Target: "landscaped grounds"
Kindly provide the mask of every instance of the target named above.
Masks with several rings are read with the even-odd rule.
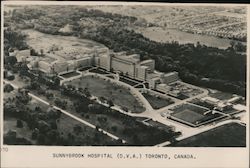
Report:
[[[76,87],[77,88],[83,88],[83,89],[87,88],[91,95],[95,96],[99,98],[104,98],[107,100],[111,100],[114,104],[119,106],[121,107],[125,107],[130,111],[135,113],[139,113],[145,111],[145,108],[143,107],[135,96],[131,94],[130,89],[123,86],[119,86],[118,84],[114,83],[109,79],[100,78],[99,76],[89,75],[90,76],[85,76],[81,78],[64,83],[67,85],[72,85]]]
[[[160,96],[154,95],[147,93],[142,93],[142,94],[147,100],[154,109],[159,109],[174,103],[174,101],[170,98],[164,98]]]

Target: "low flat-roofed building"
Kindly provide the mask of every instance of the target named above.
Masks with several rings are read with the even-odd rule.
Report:
[[[45,61],[41,60],[42,61],[38,61],[38,66],[39,70],[40,70],[45,73],[51,73],[51,71],[52,65],[49,63]]]
[[[232,103],[236,102],[242,99],[240,96],[236,96],[228,100],[227,101],[227,102]]]
[[[237,105],[233,105],[233,108],[240,111],[246,111],[247,107],[241,104],[235,104]]]
[[[216,109],[220,110],[221,111],[227,110],[232,108],[233,106],[231,103],[219,102],[216,107]]]
[[[220,101],[221,100],[208,96],[201,98],[202,101],[208,103],[212,105],[217,105]]]
[[[162,84],[157,84],[156,86],[156,90],[166,93],[170,91],[170,86],[169,86],[166,84],[160,83]]]
[[[167,93],[172,96],[177,97],[181,95],[181,92],[178,90],[173,90],[169,89],[171,90]]]
[[[74,69],[74,68],[72,65],[71,67],[69,62],[61,61],[57,61],[55,62],[54,62],[51,69],[51,73],[55,72],[59,74],[69,71],[75,70]],[[71,64],[73,64],[72,62]]]
[[[21,50],[17,51],[15,57],[16,55],[17,62],[25,62],[27,58],[31,56],[30,50],[28,49],[26,50]]]

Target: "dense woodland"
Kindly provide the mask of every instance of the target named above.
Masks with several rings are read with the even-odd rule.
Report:
[[[52,34],[64,34],[58,30],[68,24],[72,25],[72,32],[66,34],[73,35],[83,38],[87,38],[99,42],[116,51],[127,51],[127,53],[137,53],[141,55],[141,59],[146,59],[150,58],[156,60],[156,69],[163,72],[178,71],[181,79],[186,82],[197,85],[217,89],[223,91],[235,93],[246,96],[246,56],[245,47],[238,43],[232,43],[230,48],[224,49],[220,49],[198,44],[180,44],[175,41],[165,43],[155,42],[132,30],[128,29],[130,25],[138,24],[136,17],[123,16],[118,14],[105,13],[101,11],[97,10],[82,8],[74,6],[68,7],[55,6],[45,7],[37,6],[32,8],[17,9],[13,11],[12,16],[6,19],[5,26],[16,25],[17,28],[33,28],[41,32]],[[22,42],[25,37],[15,32],[17,30],[5,30],[5,36],[4,47],[6,55],[9,48],[14,47],[19,49],[26,48],[26,44]],[[14,38],[16,42],[12,42]],[[140,25],[145,27],[145,24]]]

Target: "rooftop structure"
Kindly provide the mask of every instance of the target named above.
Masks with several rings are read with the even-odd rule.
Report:
[[[205,102],[213,105],[217,105],[220,101],[221,100],[211,97],[208,96],[201,99],[201,100]]]

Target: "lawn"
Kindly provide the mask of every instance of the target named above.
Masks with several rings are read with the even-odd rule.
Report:
[[[196,99],[191,100],[190,103],[205,107],[206,108],[211,109],[212,110],[215,106],[205,102],[203,102],[199,99],[196,98]]]
[[[185,110],[184,110],[181,112],[175,113],[171,115],[177,118],[186,122],[188,122],[194,124],[195,124],[195,122],[200,120],[205,117],[204,116],[204,115],[197,113],[188,109]]]
[[[129,80],[121,76],[120,77],[120,81],[121,81],[130,85],[133,86],[138,84],[142,82],[137,82],[133,80]]]
[[[132,95],[128,89],[103,79],[92,76],[87,76],[68,82],[64,84],[69,84],[74,86],[78,88],[80,87],[83,88],[88,88],[90,94],[100,98],[100,97],[104,97],[105,99],[110,100],[116,105],[123,107],[125,107],[129,110],[135,113],[139,113],[145,111],[145,109],[136,98]]]
[[[172,146],[181,147],[245,147],[246,145],[246,127],[243,126],[235,123],[231,123],[213,129],[208,131],[189,138],[176,143]]]
[[[85,71],[91,69],[93,67],[84,67],[77,69],[82,72],[83,71]]]
[[[204,107],[200,107],[190,104],[183,104],[179,105],[175,107],[174,107],[173,111],[175,112],[173,113],[178,113],[188,109],[189,110],[203,115],[203,113],[208,111],[210,109],[208,109]]]
[[[151,119],[145,122],[151,125],[151,126],[161,128],[159,129],[170,130],[173,128],[171,127],[156,121],[154,121]]]
[[[216,98],[220,100],[227,100],[233,97],[234,96],[230,93],[222,92],[219,91],[215,93],[211,93],[210,96]]]
[[[64,78],[68,78],[80,75],[80,73],[73,71],[73,72],[66,73],[64,74],[59,75]]]
[[[107,71],[100,68],[96,68],[98,69],[93,69],[89,71],[91,72],[101,74],[111,74],[109,72],[105,72]]]
[[[39,32],[33,29],[27,29],[21,31],[29,36],[28,37],[26,41],[29,46],[38,50],[43,49],[45,53],[46,52],[50,50],[51,46],[55,45],[64,50],[62,51],[72,51],[72,50],[77,52],[77,54],[81,53],[85,53],[88,50],[92,50],[95,46],[100,47],[105,47],[101,44],[90,40],[84,39],[82,39],[72,36],[52,35]]]
[[[143,93],[143,95],[154,109],[159,109],[163,107],[167,106],[174,103],[174,101],[169,98],[163,98],[159,96],[158,97],[154,95],[152,95],[148,93]]]

